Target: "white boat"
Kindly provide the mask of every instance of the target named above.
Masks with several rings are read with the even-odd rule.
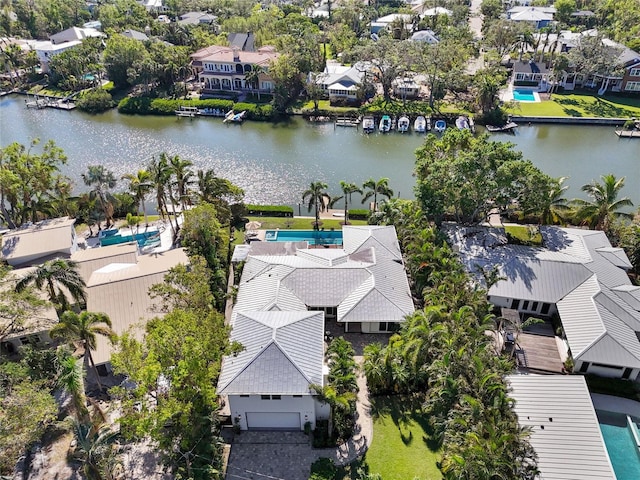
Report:
[[[374,131],[375,129],[375,121],[373,117],[371,116],[364,116],[362,122],[362,127],[364,132],[366,133],[370,133]]]
[[[383,115],[380,122],[379,126],[379,130],[384,133],[389,132],[391,128],[391,120],[390,116],[386,115]]]
[[[425,133],[426,131],[427,125],[426,120],[424,116],[420,115],[415,119],[414,124],[414,131],[417,133]]]
[[[459,116],[456,120],[455,122],[456,126],[459,130],[470,130],[470,126],[467,117],[463,116]]]
[[[397,124],[397,130],[402,133],[406,132],[409,130],[410,126],[410,121],[408,117],[403,115],[399,117]]]
[[[433,128],[436,132],[441,133],[445,131],[446,127],[446,123],[444,120],[440,119],[438,120],[436,120],[436,121]]]
[[[179,109],[174,111],[177,117],[188,117],[192,118],[199,114],[198,107],[182,106]]]
[[[239,113],[235,113],[232,109],[231,111],[227,112],[223,121],[224,123],[229,122],[241,123],[244,119],[246,112],[247,111],[243,111]]]

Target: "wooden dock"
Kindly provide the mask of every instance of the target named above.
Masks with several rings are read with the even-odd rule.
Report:
[[[335,126],[354,127],[358,127],[360,123],[360,119],[358,118],[344,116],[340,117],[341,116],[337,117],[336,116],[335,125]]]
[[[518,127],[518,125],[514,122],[509,122],[503,126],[500,127],[491,125],[486,125],[486,129],[490,132],[508,132]]]
[[[61,110],[65,110],[69,111],[76,108],[76,104],[72,102],[67,99],[57,99],[49,97],[45,97],[41,98],[37,97],[33,100],[29,101],[25,99],[25,104],[27,108],[35,108],[39,109],[48,108],[53,108]]]
[[[616,130],[615,133],[618,137],[623,138],[640,138],[640,130]]]

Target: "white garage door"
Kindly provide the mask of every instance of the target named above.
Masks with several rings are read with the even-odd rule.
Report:
[[[268,429],[291,430],[300,430],[301,426],[299,413],[281,412],[274,413],[268,412],[247,412],[246,414],[248,427],[250,429]]]

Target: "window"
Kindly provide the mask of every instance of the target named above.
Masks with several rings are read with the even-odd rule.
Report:
[[[523,310],[529,310],[529,301],[524,301],[522,307]]]
[[[240,397],[243,398],[248,398],[251,396],[247,394],[241,394]]]
[[[261,395],[261,400],[281,400],[281,395]],[[247,397],[249,396],[247,395],[246,395]],[[242,394],[241,396],[243,396]]]
[[[593,363],[594,368],[595,367],[611,369],[619,370],[623,370],[624,368],[625,367],[621,367],[604,364],[597,363]]]
[[[640,76],[640,68],[632,68],[630,71],[629,75],[632,76]]]
[[[399,328],[399,324],[395,322],[379,322],[379,331],[382,332],[394,332],[398,330]]]
[[[627,82],[626,85],[625,90],[628,91],[640,91],[640,81],[636,81],[638,82]]]
[[[281,395],[272,395],[271,398],[273,400],[281,400]]]
[[[533,302],[532,307],[531,305],[531,310],[533,311],[537,311],[538,309],[538,307],[539,303],[537,302]]]
[[[293,398],[302,398],[302,395],[293,395]]]
[[[543,303],[542,308],[540,313],[543,315],[547,315],[549,312],[550,308],[550,304],[546,303]]]
[[[586,362],[582,363],[579,371],[581,372],[579,373],[586,373],[588,370],[590,364],[588,363],[590,362]]]
[[[270,395],[261,395],[261,400],[269,400],[271,399]]]
[[[511,303],[511,309],[517,310],[519,309],[519,305],[520,301],[517,299],[513,299]]]

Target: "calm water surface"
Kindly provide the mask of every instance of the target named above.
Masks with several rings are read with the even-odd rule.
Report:
[[[185,119],[120,115],[115,110],[99,115],[60,111],[26,109],[23,96],[11,96],[0,99],[0,144],[4,146],[13,141],[28,143],[32,138],[53,139],[69,156],[65,172],[80,185],[80,175],[89,165],[101,163],[119,176],[143,167],[152,156],[164,151],[192,160],[197,168],[213,168],[218,175],[225,177],[244,188],[248,202],[296,204],[310,182],[321,180],[329,184],[330,191],[338,194],[340,180],[361,183],[371,177],[389,177],[392,188],[404,198],[413,197],[413,179],[414,150],[421,145],[423,138],[415,134],[363,135],[359,129],[342,127],[334,128],[333,124],[310,124],[301,119],[279,124],[250,122],[240,125],[225,125],[218,119],[209,118]],[[580,195],[579,187],[604,173],[627,177],[626,194],[640,204],[640,139],[617,139],[610,127],[543,126],[519,127],[517,135],[499,134],[493,139],[514,142],[528,159],[552,176],[569,176],[570,196]]]

